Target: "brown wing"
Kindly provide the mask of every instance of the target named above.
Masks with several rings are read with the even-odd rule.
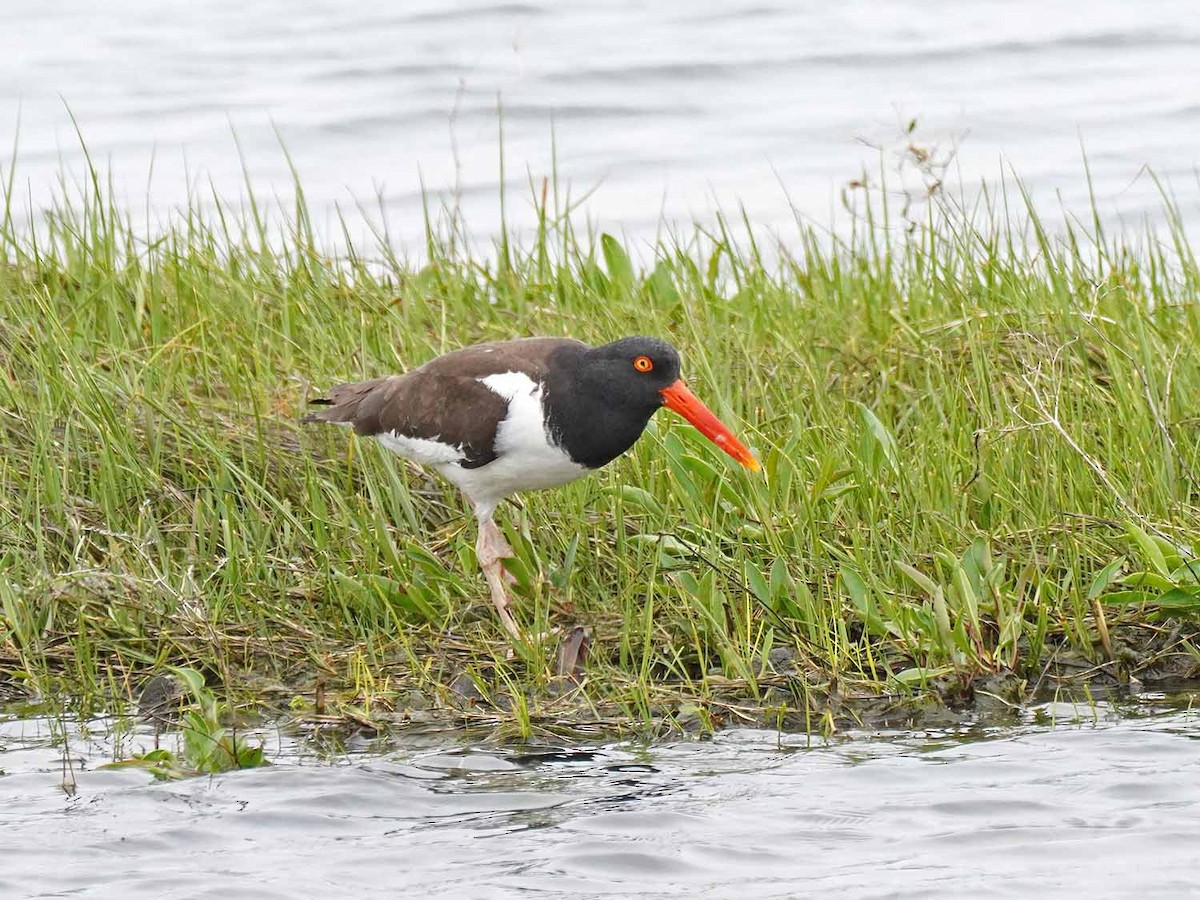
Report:
[[[559,338],[527,338],[507,341],[478,344],[445,354],[430,361],[415,370],[413,374],[422,372],[479,378],[510,372],[522,372],[535,381],[541,380],[548,370],[551,358],[558,352],[587,350],[587,345],[575,340]]]
[[[437,358],[406,374],[332,387],[328,397],[311,402],[326,408],[308,415],[301,421],[351,424],[357,434],[365,436],[394,433],[407,437],[435,440],[462,449],[461,465],[467,468],[483,466],[497,458],[494,444],[499,423],[507,416],[508,401],[479,381],[490,375],[518,371],[538,382],[547,371],[551,356],[558,351],[587,346],[567,339],[535,338],[471,346]]]

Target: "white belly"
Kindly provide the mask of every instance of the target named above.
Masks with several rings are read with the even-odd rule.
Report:
[[[399,455],[423,465],[437,467],[456,462],[465,456],[460,448],[431,439],[408,437],[393,433],[381,433],[375,437],[384,447]]]

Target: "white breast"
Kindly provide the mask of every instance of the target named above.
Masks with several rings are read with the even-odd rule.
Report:
[[[591,470],[572,461],[564,451],[552,442],[545,428],[542,386],[523,373],[509,372],[480,379],[487,387],[508,401],[508,412],[498,429],[495,446],[498,459],[480,468],[466,469],[456,465],[438,466],[438,470],[474,501],[478,512],[489,511],[504,497],[515,492],[555,487],[587,475]]]

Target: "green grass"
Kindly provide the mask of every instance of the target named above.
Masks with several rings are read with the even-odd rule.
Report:
[[[463,254],[461,235],[430,227],[422,265],[377,246],[327,256],[313,235],[302,198],[290,218],[227,205],[185,210],[158,233],[131,226],[97,182],[63,197],[33,229],[17,225],[10,191],[0,244],[0,685],[112,707],[125,703],[145,676],[179,665],[198,670],[225,695],[379,723],[452,715],[525,733],[562,723],[684,723],[707,727],[753,720],[828,728],[854,699],[959,703],[1000,676],[1016,701],[1073,677],[1111,682],[1197,672],[1200,611],[1191,564],[1200,474],[1200,270],[1176,216],[1164,240],[1069,222],[1053,238],[1020,193],[994,194],[966,213],[943,201],[915,228],[875,203],[840,240],[803,226],[780,247],[729,223],[658,246],[644,269],[617,239],[578,236],[540,191],[537,233],[523,244],[508,235],[487,258]],[[766,477],[746,472],[665,411],[631,453],[586,482],[507,505],[499,514],[518,552],[519,620],[531,635],[583,622],[594,634],[585,682],[575,691],[555,681],[553,638],[509,650],[473,558],[474,524],[453,490],[341,430],[299,426],[306,399],[332,383],[401,370],[466,343],[541,333],[601,342],[636,332],[666,336],[680,348],[691,387],[762,456]]]

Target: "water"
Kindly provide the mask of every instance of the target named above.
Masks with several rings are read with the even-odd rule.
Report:
[[[1200,854],[1200,714],[1150,695],[1137,710],[1049,705],[1028,712],[1026,725],[999,731],[976,726],[953,732],[860,734],[828,742],[759,731],[728,731],[712,739],[647,747],[623,745],[510,749],[458,746],[449,735],[409,735],[387,752],[362,750],[323,760],[295,736],[273,738],[274,767],[176,783],[154,783],[144,773],[95,769],[113,753],[102,732],[70,742],[77,789],[71,798],[62,793],[63,761],[42,721],[8,721],[0,725],[1,896],[169,897],[418,896],[449,897],[796,897],[835,892],[846,897],[1180,896],[1193,893]]]
[[[1081,146],[1087,150],[1099,210],[1111,222],[1161,221],[1161,202],[1145,165],[1170,182],[1191,222],[1200,214],[1195,135],[1200,121],[1200,18],[1193,0],[1046,2],[1039,0],[871,0],[801,4],[763,0],[705,0],[651,4],[611,0],[576,3],[427,0],[402,4],[267,0],[214,0],[204,4],[6,0],[0,47],[0,159],[9,162],[9,133],[20,120],[19,195],[37,208],[47,202],[61,165],[76,178],[84,170],[68,104],[97,162],[113,166],[118,194],[137,212],[151,199],[152,214],[216,191],[236,196],[246,176],[259,193],[289,195],[286,144],[327,235],[336,203],[354,220],[361,203],[401,247],[420,247],[423,186],[440,202],[457,193],[474,234],[494,235],[499,219],[499,104],[503,106],[511,220],[530,222],[529,183],[550,174],[554,134],[562,183],[578,198],[594,188],[580,215],[639,239],[653,238],[660,219],[711,221],[714,206],[744,204],[754,224],[793,235],[792,203],[803,217],[829,224],[844,185],[880,159],[863,141],[889,148],[884,161],[893,168],[904,125],[916,117],[918,143],[960,149],[949,178],[970,185],[1013,167],[1045,208],[1085,213],[1089,203]],[[921,181],[910,171],[892,183],[917,188]]]

